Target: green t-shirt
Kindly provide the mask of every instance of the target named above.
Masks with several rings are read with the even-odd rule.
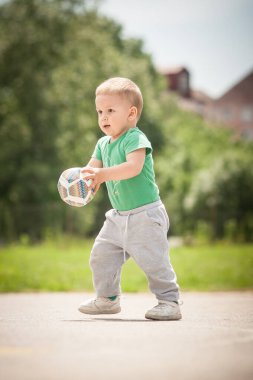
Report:
[[[92,157],[97,159],[103,162],[103,167],[111,167],[126,162],[126,155],[140,148],[146,148],[146,155],[143,168],[140,174],[129,179],[116,181],[110,181],[106,182],[109,198],[113,208],[119,211],[126,211],[160,200],[158,187],[155,182],[155,176],[153,166],[152,149],[151,144],[143,132],[136,127],[128,130],[113,142],[110,142],[110,136],[105,136],[99,139],[94,150]]]

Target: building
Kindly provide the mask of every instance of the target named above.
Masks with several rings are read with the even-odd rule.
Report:
[[[167,89],[171,91],[175,92],[181,96],[187,98],[190,96],[190,76],[189,72],[186,68],[182,67],[174,67],[176,68],[171,68],[167,70],[163,70],[162,73],[165,77],[167,82]]]
[[[249,139],[253,139],[253,70],[219,98],[211,102],[204,112],[207,119],[220,123],[235,130],[237,137],[242,136]]]
[[[233,129],[237,137],[244,137],[247,139],[253,139],[253,70],[218,99],[213,99],[202,92],[191,89],[190,84],[190,73],[186,68],[182,67],[163,70],[162,74],[165,76],[168,90],[174,92],[178,95],[178,104],[181,108],[200,114],[204,118],[217,124]]]

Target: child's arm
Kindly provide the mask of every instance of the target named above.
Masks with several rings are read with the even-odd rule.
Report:
[[[86,166],[86,167],[101,168],[103,167],[102,161],[99,160],[95,158],[91,158],[87,165]],[[83,169],[82,172],[84,171]]]
[[[83,168],[81,172],[89,173],[85,177],[85,179],[92,179],[93,181],[92,186],[96,186],[98,184],[109,181],[114,180],[122,180],[131,178],[137,176],[142,170],[144,164],[146,152],[146,148],[142,148],[129,153],[126,157],[127,161],[121,164],[114,166],[106,168],[92,166],[92,167],[88,166]]]

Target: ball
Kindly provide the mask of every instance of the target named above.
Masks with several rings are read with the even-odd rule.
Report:
[[[63,201],[69,205],[76,207],[83,207],[93,199],[93,189],[89,190],[88,191],[88,187],[92,181],[88,179],[88,181],[83,179],[83,174],[80,167],[76,167],[74,168],[70,168],[64,171],[59,178],[57,186],[60,196]]]

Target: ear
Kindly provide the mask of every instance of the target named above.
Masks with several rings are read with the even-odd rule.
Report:
[[[129,114],[128,116],[129,120],[135,120],[137,117],[137,112],[138,114],[137,109],[135,106],[132,106],[129,110]]]

